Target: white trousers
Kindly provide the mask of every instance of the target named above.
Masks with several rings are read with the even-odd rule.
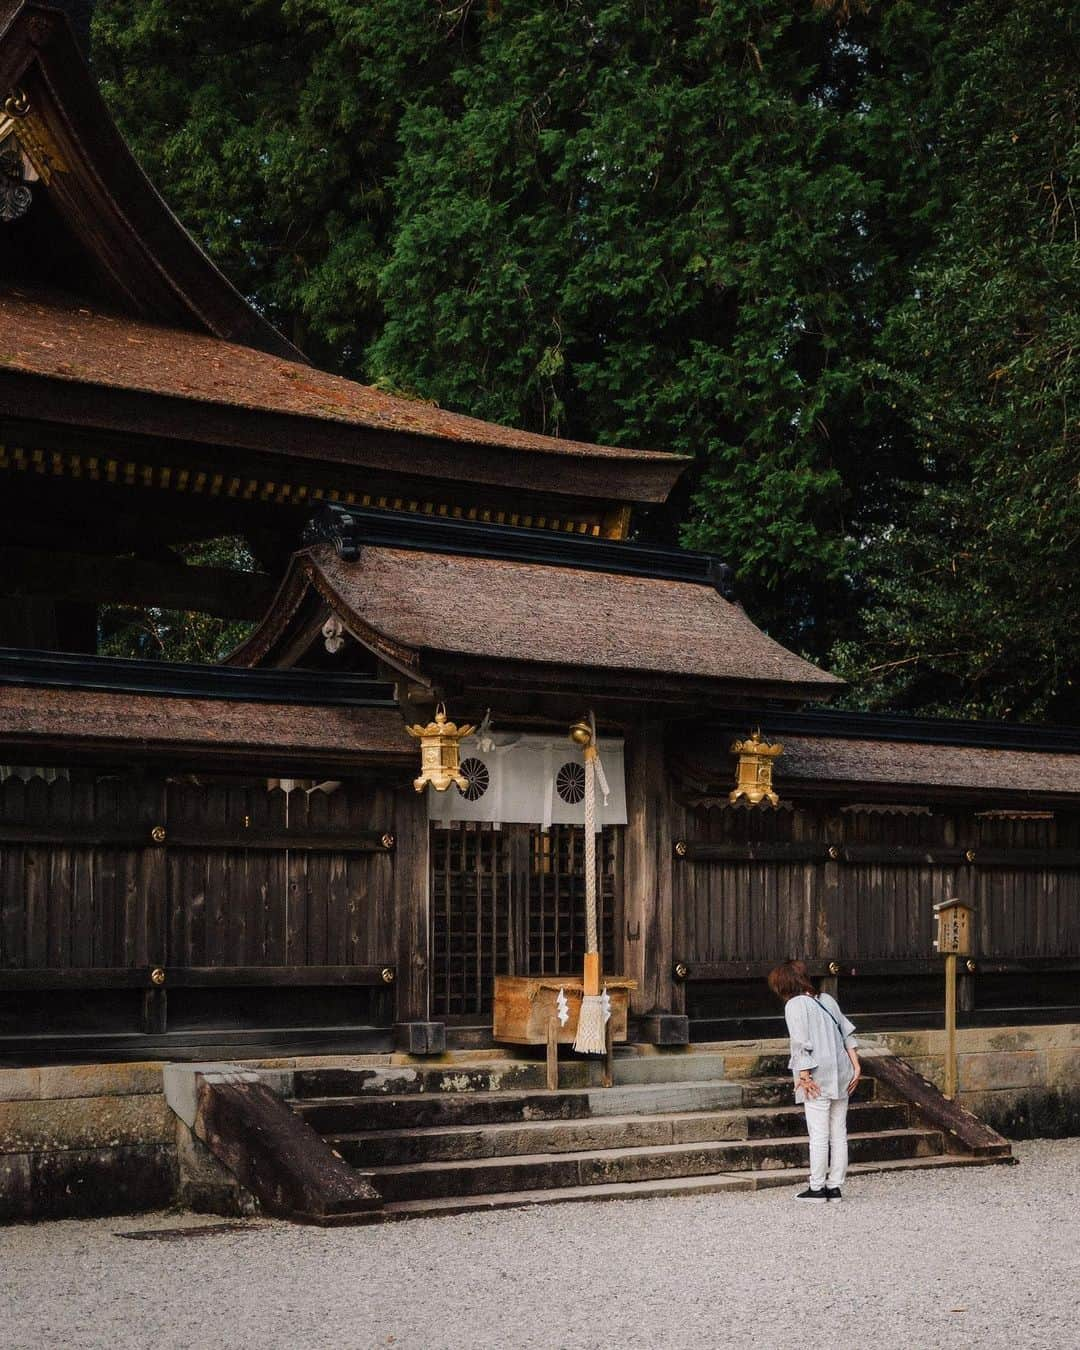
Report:
[[[848,1100],[846,1096],[836,1099],[821,1097],[806,1099],[804,1103],[810,1146],[810,1189],[819,1190],[827,1185],[831,1188],[841,1188],[845,1179],[848,1162],[848,1147],[846,1123]]]

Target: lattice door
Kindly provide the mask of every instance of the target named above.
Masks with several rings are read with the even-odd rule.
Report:
[[[552,826],[549,832],[532,831],[530,841],[530,870],[527,887],[528,907],[528,949],[526,974],[580,973],[585,947],[585,910],[584,829],[574,826]],[[612,971],[618,872],[617,863],[618,830],[608,827],[598,841],[602,968]]]
[[[547,834],[533,827],[463,823],[431,829],[432,1008],[435,1016],[454,1018],[484,1017],[490,1012],[494,975],[511,973],[573,973],[580,970],[584,948],[584,834],[579,826],[553,826]],[[613,969],[614,939],[621,906],[620,860],[621,830],[608,828],[599,843],[604,969]]]

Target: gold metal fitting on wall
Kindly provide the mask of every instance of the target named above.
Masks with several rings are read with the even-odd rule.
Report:
[[[772,786],[773,761],[783,752],[782,744],[768,744],[763,738],[759,727],[747,739],[735,742],[731,747],[731,753],[739,755],[736,787],[729,795],[729,801],[734,804],[744,798],[750,805],[757,805],[764,801],[775,807],[779,805],[779,798]]]
[[[421,774],[414,781],[415,790],[420,793],[429,783],[436,791],[444,792],[453,784],[463,791],[469,786],[467,781],[460,771],[460,741],[476,731],[475,725],[458,725],[448,721],[444,704],[438,704],[434,720],[425,725],[416,724],[407,727],[407,732],[421,742]]]

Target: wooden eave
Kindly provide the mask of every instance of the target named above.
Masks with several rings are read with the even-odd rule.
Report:
[[[63,13],[32,0],[0,0],[0,107],[18,91],[20,112],[11,127],[46,146],[47,175],[35,184],[29,215],[5,228],[20,229],[40,210],[39,226],[58,248],[23,257],[13,242],[14,265],[0,271],[7,292],[0,317],[0,412],[14,417],[126,435],[143,434],[225,450],[254,451],[281,460],[316,462],[428,481],[479,485],[591,503],[595,511],[664,501],[689,461],[684,456],[622,447],[599,446],[492,424],[415,400],[403,399],[318,370],[232,287],[176,219],[137,164],[113,122]]]
[[[718,618],[729,612],[734,630],[751,651],[773,662],[772,670],[680,670],[674,658],[671,670],[599,657],[595,662],[526,655],[534,629],[546,619],[531,608],[533,596],[523,597],[516,650],[475,651],[463,646],[450,618],[442,625],[439,594],[404,588],[396,604],[392,594],[378,599],[363,613],[351,602],[341,579],[365,592],[364,557],[403,558],[402,550],[362,549],[358,563],[343,563],[327,545],[297,553],[265,618],[227,661],[244,667],[298,662],[319,638],[322,619],[336,615],[345,631],[394,670],[419,685],[476,693],[481,690],[510,695],[582,693],[602,695],[630,709],[636,701],[676,705],[736,697],[796,703],[832,694],[842,683],[779,648],[750,624],[741,611],[714,595],[710,588],[665,580],[661,597],[677,606],[666,614],[676,648],[680,642],[678,603],[714,604]],[[535,589],[572,583],[587,590],[639,579],[574,569],[439,555],[435,566],[450,580],[468,562],[481,562],[480,575],[458,575],[453,582],[468,595],[482,626],[485,607],[495,599],[484,588],[483,566],[507,569],[511,596],[515,577],[528,576]],[[439,644],[403,636],[409,625],[402,612],[425,616],[412,631],[441,631]],[[617,617],[610,613],[603,621],[609,633]],[[776,670],[776,652],[786,668],[783,677]],[[417,550],[411,556],[423,562],[433,557]]]
[[[670,744],[676,781],[692,795],[725,801],[729,787],[730,746],[735,735],[760,722],[764,734],[785,746],[773,769],[774,786],[782,799],[903,804],[951,803],[977,809],[1009,806],[1018,809],[1069,807],[1075,810],[1080,803],[1080,754],[1066,729],[1059,748],[1047,743],[1046,729],[1032,728],[1032,745],[1020,745],[1023,728],[1007,728],[998,745],[986,743],[1001,729],[989,724],[958,723],[952,739],[933,740],[930,727],[913,718],[910,740],[869,738],[858,714],[851,715],[855,733],[844,734],[845,713],[826,714],[821,720],[834,726],[815,735],[787,734],[783,724],[813,723],[815,714],[748,708],[744,716],[717,727],[672,728]]]
[[[287,768],[353,773],[373,766],[413,766],[416,748],[405,732],[402,717],[395,708],[238,701],[31,685],[0,685],[0,757],[6,763],[50,764],[163,762],[195,771],[249,769],[278,775]]]
[[[399,431],[382,431],[339,421],[100,385],[93,382],[31,374],[0,364],[0,416],[114,433],[150,436],[190,448],[208,447],[217,466],[230,467],[222,451],[253,452],[280,463],[340,466],[351,474],[368,470],[390,475],[398,482],[474,484],[601,506],[605,503],[663,503],[688,462],[677,456],[614,457],[599,446],[595,454],[582,453],[564,457],[550,451],[477,444]]]
[[[65,220],[118,300],[134,314],[207,333],[298,363],[307,359],[254,310],[213,264],[177,220],[142,171],[116,127],[88,69],[65,14],[46,5],[0,0],[0,96],[19,88],[28,96],[33,114],[45,123],[63,156],[67,170],[54,174],[47,190]]]

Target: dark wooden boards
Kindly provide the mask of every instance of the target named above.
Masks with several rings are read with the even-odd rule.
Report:
[[[1080,849],[921,847],[917,845],[882,846],[873,844],[770,842],[703,843],[679,839],[674,844],[675,858],[691,862],[820,862],[907,864],[938,866],[963,864],[982,867],[1080,868]]]
[[[975,906],[977,935],[973,957],[982,970],[992,961],[1080,959],[1080,814],[1073,812],[975,812],[965,808],[790,805],[775,810],[680,802],[673,792],[670,802],[676,943],[674,957],[702,977],[708,967],[717,979],[756,978],[780,959],[796,955],[818,965],[834,961],[868,974],[882,961],[879,973],[916,974],[916,968],[896,962],[934,962],[932,904],[953,895]]]
[[[32,1037],[69,1025],[89,1034],[111,1029],[161,1036],[178,1026],[276,1026],[295,1015],[303,1025],[304,1008],[285,991],[311,990],[311,1026],[400,1022],[392,999],[398,964],[397,896],[426,875],[427,812],[412,792],[356,778],[313,788],[311,779],[286,792],[275,779],[219,780],[87,769],[18,771],[0,781],[0,995],[8,1027]],[[398,810],[402,811],[409,856],[402,860],[396,848]],[[35,997],[23,1007],[13,1002],[21,990]],[[79,1000],[90,1015],[79,1023]]]

